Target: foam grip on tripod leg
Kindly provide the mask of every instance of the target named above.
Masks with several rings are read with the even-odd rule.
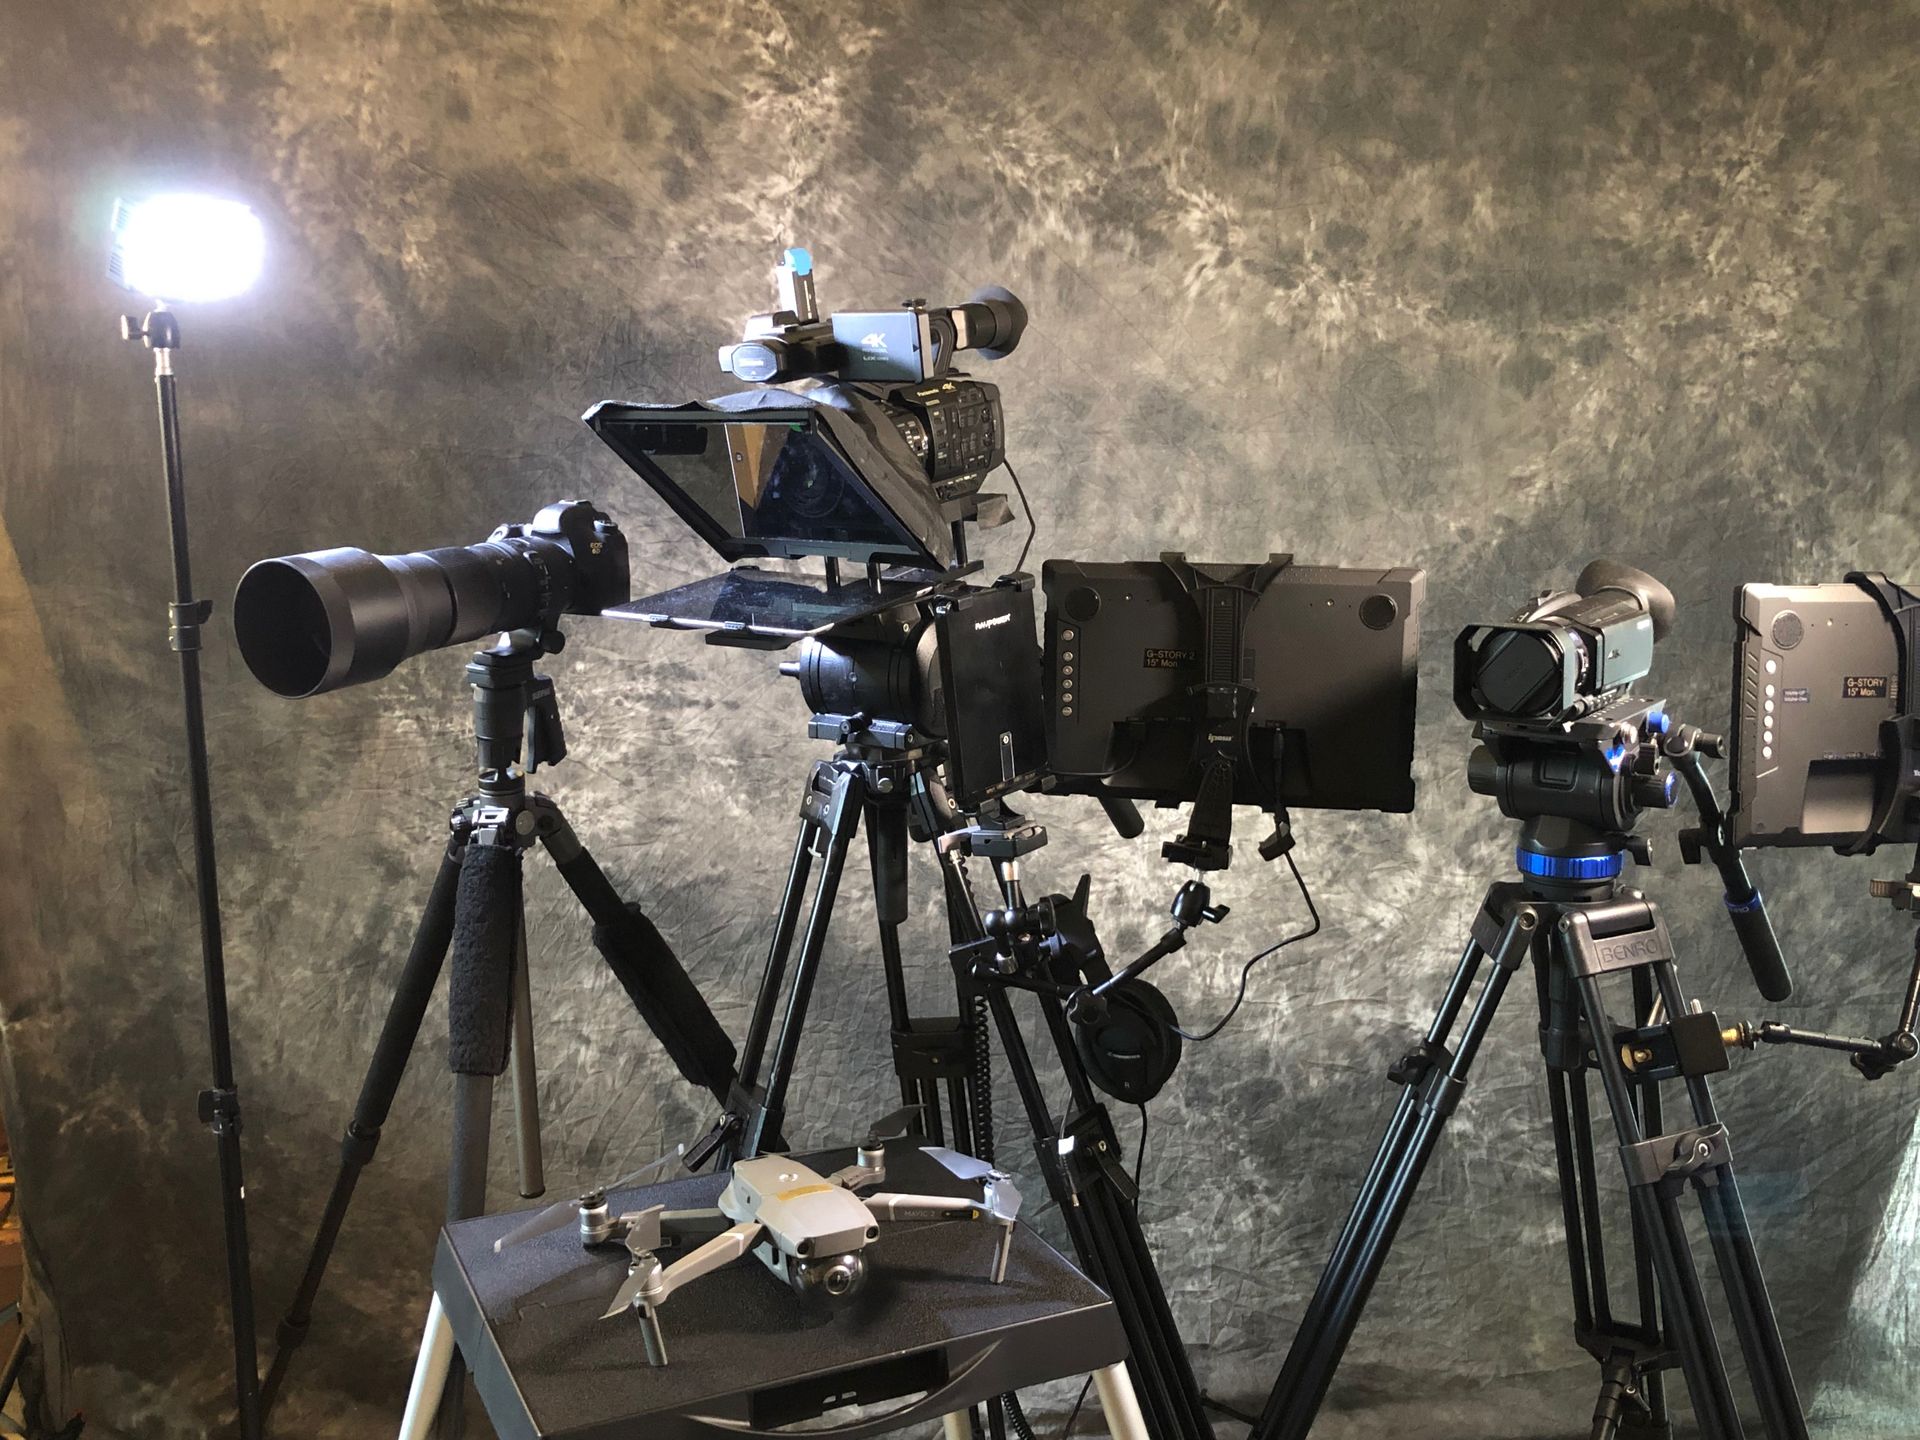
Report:
[[[506,1067],[510,1032],[521,873],[521,852],[508,847],[469,843],[464,854],[456,901],[449,1011],[449,1066],[456,1074],[498,1076]]]
[[[627,903],[620,920],[595,925],[593,941],[649,1027],[685,1079],[725,1100],[735,1074],[737,1050],[665,939],[636,903]]]

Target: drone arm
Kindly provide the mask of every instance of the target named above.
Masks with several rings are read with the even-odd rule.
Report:
[[[734,1225],[667,1267],[651,1271],[628,1303],[636,1301],[645,1309],[656,1309],[675,1291],[691,1281],[721,1268],[742,1256],[760,1236],[763,1228],[759,1222],[749,1221]],[[608,1311],[609,1316],[626,1307],[617,1296],[616,1303]]]
[[[986,1218],[979,1202],[962,1197],[925,1195],[893,1192],[883,1192],[863,1197],[863,1202],[876,1219],[883,1221],[929,1220],[948,1220]]]
[[[851,1190],[883,1182],[885,1177],[884,1163],[871,1165],[855,1162],[825,1177],[829,1183]]]
[[[1000,1225],[1001,1231],[996,1247],[990,1278],[996,1285],[1004,1280],[1011,1250],[1014,1227],[1012,1216],[1000,1214],[982,1204],[959,1197],[888,1193],[867,1196],[864,1202],[877,1220],[962,1220],[985,1221]]]

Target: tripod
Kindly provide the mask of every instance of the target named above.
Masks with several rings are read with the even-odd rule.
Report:
[[[372,1159],[448,954],[452,950],[449,1062],[455,1081],[446,1211],[449,1221],[479,1215],[484,1207],[495,1082],[512,1059],[520,1189],[529,1198],[543,1191],[522,885],[522,857],[536,842],[544,848],[594,925],[593,943],[685,1077],[724,1099],[731,1080],[734,1049],[662,938],[637,907],[625,904],[551,799],[526,788],[526,772],[565,758],[565,740],[552,681],[533,667],[553,639],[516,631],[474,656],[465,673],[472,688],[478,788],[451,811],[450,836],[341,1145],[340,1163],[297,1290],[279,1327],[277,1349],[263,1389],[268,1404],[276,1395],[292,1356],[309,1331],[312,1310],[361,1172]],[[441,1410],[443,1433],[458,1434],[461,1387],[453,1382]],[[457,1367],[449,1344],[441,1348],[442,1364]]]
[[[787,1095],[838,889],[853,839],[865,820],[897,1074],[903,1100],[922,1107],[918,1116],[929,1137],[990,1159],[994,1142],[987,1026],[996,1026],[1025,1109],[1050,1194],[1064,1211],[1081,1266],[1113,1297],[1130,1343],[1129,1371],[1150,1431],[1157,1437],[1208,1440],[1212,1431],[1131,1201],[1134,1195],[1110,1116],[1095,1099],[1058,997],[1042,998],[1043,1015],[1070,1087],[1075,1108],[1064,1124],[1052,1116],[1006,990],[1020,975],[979,962],[994,948],[961,867],[964,854],[988,857],[1019,900],[1019,857],[1046,841],[1039,826],[959,828],[938,783],[938,753],[907,723],[820,712],[812,718],[809,735],[838,742],[838,753],[813,765],[803,795],[796,841],[771,945],[726,1114],[687,1158],[692,1169],[717,1156],[723,1166],[771,1147],[784,1122]],[[924,1020],[909,1013],[898,930],[907,915],[907,839],[939,840],[961,1017]],[[805,892],[817,860],[820,870],[809,906]],[[988,1412],[994,1435],[1003,1431],[998,1407]]]
[[[1578,1340],[1601,1365],[1602,1380],[1592,1419],[1592,1438],[1671,1436],[1663,1372],[1680,1368],[1700,1431],[1709,1440],[1739,1440],[1745,1434],[1684,1225],[1679,1197],[1695,1191],[1768,1440],[1805,1440],[1807,1432],[1707,1077],[1728,1065],[1716,1017],[1686,1002],[1664,920],[1653,901],[1619,881],[1627,853],[1648,864],[1647,842],[1630,831],[1642,806],[1674,803],[1673,760],[1702,804],[1708,845],[1721,847],[1723,831],[1696,752],[1717,753],[1718,741],[1670,721],[1657,701],[1606,715],[1611,735],[1639,732],[1633,750],[1575,746],[1528,734],[1491,734],[1469,766],[1474,789],[1499,795],[1504,813],[1524,819],[1517,859],[1523,879],[1490,887],[1436,1017],[1422,1041],[1389,1071],[1404,1092],[1254,1433],[1258,1440],[1305,1440],[1445,1124],[1464,1097],[1470,1070],[1511,979],[1530,958],[1534,972]],[[1589,1072],[1597,1072],[1616,1135],[1630,1199],[1634,1320],[1614,1315],[1594,1157]],[[1733,850],[1714,855],[1748,918],[1738,927],[1757,975],[1784,975],[1759,903]],[[1632,1025],[1621,1026],[1609,1009],[1602,983],[1623,976],[1632,985]],[[1684,1086],[1692,1123],[1668,1125],[1660,1085],[1677,1079]]]

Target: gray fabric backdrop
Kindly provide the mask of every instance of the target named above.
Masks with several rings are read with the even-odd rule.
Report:
[[[127,0],[113,5],[6,0],[0,12],[0,640],[6,659],[0,912],[7,1102],[60,1405],[85,1407],[98,1434],[196,1435],[222,1410],[226,1372],[211,1146],[191,1116],[205,1061],[147,357],[118,344],[100,249],[109,196],[173,182],[244,194],[269,224],[269,273],[249,299],[186,314],[185,387],[201,592],[224,599],[251,558],[336,543],[391,550],[467,541],[560,495],[592,495],[625,520],[642,586],[683,581],[716,567],[576,421],[596,398],[680,399],[721,390],[711,353],[763,299],[778,246],[811,243],[830,306],[1011,285],[1033,311],[1026,345],[995,372],[1046,556],[1255,558],[1280,548],[1326,563],[1419,563],[1429,572],[1416,816],[1298,818],[1326,933],[1262,971],[1241,1021],[1187,1064],[1155,1113],[1146,1210],[1177,1310],[1209,1388],[1246,1405],[1265,1393],[1389,1106],[1382,1068],[1429,1013],[1480,891],[1507,868],[1511,827],[1463,785],[1467,734],[1446,699],[1450,635],[1611,552],[1664,575],[1683,602],[1657,681],[1693,717],[1723,721],[1731,588],[1744,578],[1831,579],[1855,564],[1920,575],[1914,447],[1920,442],[1920,11],[1905,4],[1407,3],[842,4],[601,0]],[[468,777],[460,652],[417,661],[383,684],[294,705],[253,685],[220,621],[206,659],[262,1317],[283,1305],[453,800]],[[646,902],[738,1033],[811,746],[798,697],[769,659],[614,623],[580,623],[556,667],[576,754],[548,781],[623,888]],[[1513,1005],[1446,1141],[1335,1394],[1329,1436],[1583,1434],[1593,1373],[1571,1343],[1532,1016]],[[1722,1090],[1799,1374],[1825,1435],[1917,1434],[1915,1077],[1866,1086],[1825,1056],[1742,1055]],[[341,1247],[280,1433],[374,1437],[393,1424],[419,1319],[446,1155],[443,1009],[437,1009]],[[631,1018],[550,869],[532,879],[535,987],[553,1177],[570,1184],[688,1133],[706,1113]],[[1864,889],[1881,863],[1769,854],[1757,862],[1798,965],[1798,1023],[1882,1029],[1909,935]],[[834,948],[795,1102],[802,1139],[842,1137],[888,1096],[880,997],[858,900]],[[1049,881],[1095,870],[1098,915],[1115,950],[1155,935],[1172,880],[1149,841],[1120,843],[1082,803],[1047,802]],[[1243,954],[1300,920],[1295,896],[1247,852],[1220,888],[1235,917],[1165,969],[1165,986],[1190,1017],[1217,1013]],[[1692,983],[1731,1015],[1757,1012],[1706,875],[1680,871],[1663,816],[1659,876]],[[944,971],[924,864],[912,964],[926,998]]]

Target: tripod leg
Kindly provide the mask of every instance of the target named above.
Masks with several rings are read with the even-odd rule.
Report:
[[[638,906],[624,901],[549,797],[535,796],[540,839],[572,893],[594,923],[593,943],[644,1021],[687,1082],[703,1087],[726,1105],[734,1079],[735,1050],[729,1037],[665,940]]]
[[[310,1250],[304,1274],[276,1333],[276,1352],[263,1385],[262,1410],[270,1409],[292,1357],[310,1328],[312,1309],[362,1170],[374,1157],[383,1127],[403,1076],[451,942],[461,854],[458,841],[444,853],[411,948],[395,990],[341,1146],[341,1161]]]
[[[448,1176],[446,1215],[449,1222],[477,1216],[485,1209],[494,1080],[506,1071],[511,1025],[515,962],[520,936],[522,856],[516,837],[503,833],[484,839],[479,831],[466,847],[457,894],[449,1007],[449,1067],[453,1074],[452,1158]],[[457,1355],[450,1366],[439,1416],[439,1434],[456,1439],[462,1433],[465,1367]]]
[[[803,897],[813,862],[813,823],[802,817],[772,938],[739,1064],[738,1082],[742,1090],[750,1091],[757,1085],[784,986],[794,937],[798,927]]]
[[[1425,1054],[1431,1068],[1414,1084],[1410,1084],[1341,1239],[1335,1258],[1323,1275],[1305,1321],[1296,1336],[1281,1375],[1252,1434],[1254,1440],[1304,1440],[1315,1419],[1442,1129],[1464,1092],[1468,1073],[1508,984],[1537,928],[1536,912],[1528,905],[1515,906],[1493,939],[1496,896],[1491,892],[1433,1028]],[[1458,1014],[1479,963],[1476,951],[1485,952],[1493,965],[1466,1020],[1457,1049],[1449,1056],[1442,1046],[1453,1014]]]
[[[1128,1341],[1128,1367],[1154,1435],[1169,1440],[1212,1434],[1195,1394],[1191,1406],[1182,1403],[1166,1336],[1160,1332],[1149,1309],[1141,1303],[1136,1287],[1138,1278],[1108,1227],[1113,1217],[1098,1192],[1111,1192],[1111,1185],[1095,1179],[1083,1186],[1076,1182],[1077,1155],[1062,1152],[1061,1140],[1007,992],[996,985],[985,991],[1016,1088],[1026,1110],[1049,1192],[1065,1219],[1076,1256],[1089,1277],[1110,1293]]]
[[[1639,1213],[1630,1210],[1637,1305],[1641,1326],[1650,1335],[1664,1334],[1657,1279],[1651,1256],[1651,1242]],[[1648,1411],[1647,1428],[1658,1436],[1672,1433],[1667,1407],[1665,1370],[1656,1367],[1647,1369],[1642,1376],[1643,1392]],[[1658,1085],[1645,1085],[1638,1090],[1639,1116],[1643,1131],[1652,1134],[1664,1133],[1663,1101]],[[1636,1025],[1653,1023],[1653,986],[1647,971],[1643,967],[1632,972]]]
[[[902,806],[876,803],[869,806],[867,835],[878,932],[896,1068],[901,1066],[901,1047],[907,1043],[913,1029],[898,928],[908,919],[907,864],[907,816]],[[898,1074],[902,1104],[922,1107],[911,1126],[912,1130],[944,1144],[938,1132],[941,1124],[937,1086]]]
[[[1707,1440],[1740,1440],[1744,1433],[1721,1356],[1710,1313],[1676,1199],[1683,1180],[1671,1175],[1651,1179],[1637,1173],[1627,1158],[1646,1142],[1621,1060],[1611,1039],[1615,1032],[1596,975],[1577,976],[1590,1035],[1607,1039],[1595,1046],[1596,1063],[1611,1108],[1627,1171],[1630,1200],[1649,1246],[1664,1302],[1667,1332],[1678,1353],[1699,1427]],[[1559,962],[1578,969],[1573,956],[1563,954]]]
[[[446,1216],[449,1221],[469,1218],[484,1213],[490,1142],[494,1076],[463,1074],[455,1076],[452,1163],[449,1171]],[[457,1440],[463,1431],[466,1369],[461,1355],[453,1354],[446,1369],[438,1412],[438,1434],[448,1440]]]
[[[1394,1112],[1323,1272],[1323,1277],[1304,1314],[1261,1421],[1261,1428],[1277,1421],[1276,1404],[1282,1396],[1293,1394],[1311,1349],[1300,1338],[1321,1333],[1340,1277],[1351,1267],[1356,1246],[1369,1227],[1383,1184],[1405,1151],[1415,1123],[1419,1097],[1418,1083],[1404,1083]],[[1475,939],[1468,939],[1440,1007],[1423,1040],[1421,1052],[1430,1057],[1442,1052],[1486,953]]]
[[[545,1192],[534,1044],[531,994],[524,903],[517,921],[513,1005],[513,1029],[510,1054],[513,1084],[514,1115],[519,1192],[523,1198],[535,1198]]]
[[[1584,1345],[1597,1329],[1611,1330],[1610,1297],[1605,1273],[1604,1236],[1593,1173],[1589,1099],[1577,1007],[1568,995],[1563,973],[1543,956],[1535,942],[1536,982],[1540,998],[1542,1051],[1546,1061],[1548,1092],[1577,1335]]]
[[[797,1060],[806,1014],[824,950],[837,890],[853,835],[859,823],[858,777],[848,776],[850,792],[828,832],[828,848],[815,891],[785,1011],[764,1082],[764,1089],[743,1135],[744,1154],[759,1154],[767,1135],[778,1132],[784,1124],[785,1097]]]
[[[1636,1220],[1631,1251],[1639,1296],[1639,1324],[1624,1324],[1616,1318],[1606,1260],[1606,1232],[1596,1168],[1586,1036],[1579,999],[1566,968],[1555,962],[1545,936],[1535,944],[1536,977],[1542,1006],[1542,1048],[1546,1064],[1577,1339],[1601,1366],[1601,1381],[1592,1416],[1590,1440],[1614,1440],[1623,1430],[1641,1440],[1668,1436],[1659,1368],[1664,1361],[1646,1241]]]
[[[1738,1338],[1769,1440],[1807,1440],[1807,1426],[1730,1161],[1693,1174],[1692,1182],[1699,1197],[1717,1267],[1726,1291]],[[1706,1077],[1693,1074],[1685,1079],[1695,1119],[1700,1126],[1717,1126],[1719,1122]],[[1670,1015],[1687,1013],[1675,966],[1669,960],[1655,967],[1655,978]]]

